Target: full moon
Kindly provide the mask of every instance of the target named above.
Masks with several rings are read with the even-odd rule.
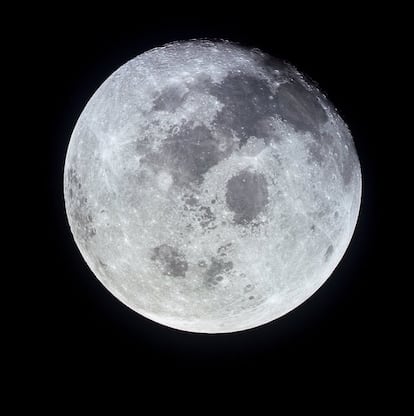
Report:
[[[224,41],[193,40],[173,43],[143,53],[120,67],[95,92],[77,121],[67,151],[64,173],[64,193],[67,216],[74,239],[85,261],[103,285],[115,296],[134,311],[163,325],[191,332],[222,333],[239,331],[265,324],[287,313],[305,301],[328,279],[346,251],[356,225],[361,199],[361,175],[359,162],[350,131],[326,96],[293,66],[257,50]]]

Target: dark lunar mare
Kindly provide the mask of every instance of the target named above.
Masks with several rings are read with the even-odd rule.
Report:
[[[147,165],[152,168],[156,167],[158,170],[167,169],[173,176],[175,185],[181,187],[185,187],[192,183],[199,184],[203,181],[203,175],[212,167],[226,156],[218,150],[218,144],[216,139],[208,128],[203,125],[194,126],[188,124],[166,138],[159,152],[150,152],[142,158],[142,163]]]
[[[83,241],[87,241],[96,235],[96,230],[93,224],[93,218],[88,206],[88,200],[82,187],[82,182],[76,170],[72,168],[70,168],[67,173],[68,191],[70,204],[67,205],[71,212],[75,221],[74,222],[77,226],[78,232]]]
[[[167,86],[153,101],[153,111],[166,111],[174,113],[187,99],[194,92],[208,93],[216,98],[223,106],[213,120],[213,127],[220,137],[230,138],[234,136],[239,138],[238,147],[243,147],[251,136],[265,140],[266,144],[283,140],[282,134],[278,135],[269,125],[272,117],[278,116],[299,133],[311,133],[313,139],[307,144],[309,152],[308,162],[323,166],[325,162],[325,146],[332,144],[333,138],[326,133],[321,132],[322,125],[328,121],[328,116],[315,92],[306,87],[298,77],[293,67],[274,58],[264,55],[256,58],[265,74],[270,75],[270,80],[257,76],[235,72],[231,72],[219,83],[215,83],[208,74],[198,75],[195,81],[186,84],[187,90],[176,85]],[[234,151],[233,143],[225,146],[219,151],[217,139],[206,125],[194,125],[190,122],[168,136],[159,152],[149,152],[142,161],[153,167],[157,166],[161,169],[168,169],[174,177],[174,183],[178,186],[188,186],[200,184],[206,172]],[[339,165],[345,186],[351,181],[356,164],[350,155]],[[271,84],[272,80],[280,84],[275,91]]]
[[[328,116],[320,103],[314,94],[304,87],[299,81],[281,84],[276,95],[277,113],[293,127],[298,131],[305,132],[311,132],[315,138],[320,138],[320,126],[328,120]]]
[[[234,222],[241,224],[247,224],[257,217],[260,213],[264,211],[269,199],[266,177],[263,174],[254,172],[248,170],[244,170],[239,173],[228,180],[227,184],[226,199],[227,206],[234,212]]]
[[[223,274],[229,271],[233,268],[233,261],[226,261],[220,258],[215,258],[213,257],[209,266],[206,272],[206,283],[208,287],[215,286],[223,279],[222,273]]]
[[[182,253],[177,249],[171,246],[166,244],[161,245],[156,247],[152,250],[151,260],[155,261],[159,265],[161,269],[164,274],[169,275],[176,277],[185,277],[185,274],[188,269],[188,264],[183,253]]]
[[[265,139],[265,141],[269,141],[269,130],[266,123],[263,122],[266,118],[274,115],[277,110],[272,92],[266,80],[256,77],[244,74],[231,73],[219,84],[212,83],[207,87],[210,94],[216,96],[219,101],[224,104],[221,110],[217,115],[214,121],[215,128],[225,134],[230,135],[234,132],[240,139],[240,147],[246,144],[247,140],[252,136]]]
[[[184,102],[189,93],[183,93],[178,86],[172,85],[173,86],[166,87],[162,93],[153,100],[153,106],[152,110],[157,111],[162,111],[175,112]]]
[[[134,310],[168,326],[199,332],[232,332],[256,326],[282,315],[303,301],[339,260],[355,225],[360,199],[359,164],[350,133],[328,100],[290,65],[254,50],[229,43],[192,41],[178,43],[151,52],[129,62],[100,87],[79,119],[71,140],[65,167],[65,200],[70,227],[84,258],[105,286]],[[259,250],[258,259],[246,262],[246,250],[253,256]],[[208,172],[222,161],[220,169]],[[213,81],[224,73],[221,83]],[[295,270],[309,270],[306,276]],[[257,138],[257,146],[249,146]],[[300,207],[295,201],[299,193]]]

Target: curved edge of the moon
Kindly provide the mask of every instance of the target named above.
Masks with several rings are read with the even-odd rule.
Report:
[[[132,305],[130,301],[115,287],[110,288],[100,279],[98,270],[94,263],[89,257],[86,251],[78,244],[76,244],[87,265],[97,279],[111,296],[115,297],[120,303],[128,307],[129,309],[154,323],[176,330],[197,334],[210,334],[208,335],[236,333],[260,327],[271,323],[288,314],[306,302],[322,287],[333,274],[336,268],[344,256],[350,244],[345,241],[337,251],[337,255],[331,263],[329,270],[323,278],[308,291],[302,293],[291,302],[291,304],[280,313],[273,316],[269,315],[261,319],[256,317],[256,320],[251,319],[249,323],[243,323],[240,319],[240,314],[234,317],[239,321],[231,321],[224,325],[216,322],[204,320],[195,321],[183,320],[179,323],[177,319],[170,319],[149,313]],[[77,238],[74,236],[75,243]]]
[[[149,313],[133,305],[115,286],[109,287],[101,280],[99,271],[93,260],[89,256],[87,250],[84,249],[82,244],[76,237],[68,216],[68,222],[75,244],[80,252],[85,262],[95,277],[110,294],[123,304],[136,313],[151,321],[163,326],[177,330],[197,334],[219,334],[234,333],[256,328],[270,323],[291,312],[303,304],[315,294],[326,282],[331,276],[351,245],[353,236],[356,228],[360,212],[362,196],[362,185],[363,187],[361,167],[358,159],[358,168],[357,181],[352,210],[350,214],[349,234],[348,238],[343,239],[341,246],[336,250],[337,255],[332,258],[329,270],[321,280],[308,291],[301,293],[300,297],[295,298],[290,305],[283,310],[283,312],[273,316],[267,316],[245,324],[242,322],[230,322],[226,325],[221,325],[210,321],[199,320],[195,326],[196,321],[186,321],[178,322],[177,319],[170,319]],[[66,169],[68,161],[70,157],[70,142],[65,162],[63,176],[65,203],[65,209],[67,215],[66,180]]]
[[[98,88],[88,101],[76,124],[71,136],[67,149],[63,172],[63,184],[64,202],[67,220],[76,245],[89,268],[98,280],[108,292],[131,310],[152,321],[163,326],[186,332],[201,334],[221,334],[239,332],[259,327],[270,323],[291,312],[314,295],[332,275],[348,249],[354,236],[359,217],[361,206],[363,181],[360,162],[358,158],[356,167],[358,171],[355,179],[353,200],[349,219],[348,232],[335,251],[336,255],[332,256],[329,267],[324,274],[309,290],[302,293],[295,298],[283,309],[282,313],[271,315],[271,313],[261,316],[257,315],[247,321],[240,320],[242,314],[236,315],[235,319],[239,318],[239,321],[227,321],[223,326],[218,322],[203,320],[179,321],[175,318],[165,318],[142,310],[134,305],[114,286],[109,287],[102,280],[97,266],[94,261],[88,254],[83,242],[76,238],[75,231],[71,222],[68,210],[68,198],[67,169],[71,162],[76,143],[79,139],[77,132],[87,113],[91,110],[90,105],[96,95],[104,86],[123,66],[113,72]]]

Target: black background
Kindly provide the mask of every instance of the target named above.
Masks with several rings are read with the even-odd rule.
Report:
[[[182,16],[165,15],[123,24],[117,16],[103,22],[97,16],[86,19],[65,19],[65,10],[31,24],[26,48],[33,70],[33,83],[40,98],[36,103],[35,124],[40,143],[37,169],[44,175],[43,192],[32,190],[40,211],[32,249],[38,260],[30,265],[37,278],[33,294],[35,306],[26,315],[25,335],[27,344],[34,346],[27,354],[28,361],[55,380],[113,375],[113,383],[129,378],[137,382],[154,377],[158,386],[197,382],[200,378],[237,379],[250,385],[267,376],[273,383],[290,380],[293,386],[310,387],[320,377],[333,388],[338,380],[350,379],[350,386],[378,383],[394,365],[389,352],[398,335],[389,311],[392,293],[385,277],[391,274],[385,259],[385,209],[381,194],[387,183],[382,167],[388,133],[378,121],[384,117],[381,85],[385,76],[377,70],[386,67],[395,52],[388,40],[388,23],[374,14],[360,16],[356,13],[341,20],[339,10],[317,20],[305,17],[298,21],[290,12],[285,16],[203,17],[203,12]],[[298,308],[274,322],[248,331],[224,335],[207,335],[187,333],[165,327],[141,317],[118,301],[100,284],[83,260],[72,238],[65,215],[62,184],[65,153],[73,128],[86,103],[102,82],[121,65],[138,54],[170,41],[200,37],[223,38],[260,48],[264,51],[289,61],[317,82],[333,103],[351,129],[360,159],[363,177],[363,195],[360,215],[353,239],[344,257],[331,277],[314,295]]]

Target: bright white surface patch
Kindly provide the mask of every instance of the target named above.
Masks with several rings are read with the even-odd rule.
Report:
[[[157,182],[159,187],[162,191],[166,191],[169,189],[173,182],[173,178],[172,177],[168,172],[162,171],[157,175]]]
[[[74,130],[67,153],[64,182],[66,208],[72,232],[83,257],[105,287],[135,311],[155,321],[172,327],[195,332],[232,332],[257,326],[275,319],[301,304],[326,281],[344,254],[354,230],[360,205],[361,179],[359,164],[349,130],[326,98],[291,66],[275,61],[258,51],[241,48],[228,42],[193,41],[172,44],[146,52],[121,67],[98,89],[83,111]]]

